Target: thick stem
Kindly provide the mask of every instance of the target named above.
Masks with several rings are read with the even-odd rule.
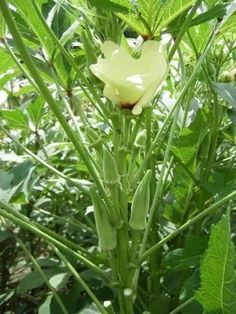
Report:
[[[128,226],[125,222],[122,227],[122,228],[117,231],[118,245],[117,251],[118,265],[119,270],[120,284],[122,288],[123,294],[123,301],[125,305],[126,310],[125,314],[132,314],[133,312],[133,299],[132,278],[132,273],[130,267],[129,269],[130,262],[129,264],[129,259],[128,242],[129,244],[128,235]]]

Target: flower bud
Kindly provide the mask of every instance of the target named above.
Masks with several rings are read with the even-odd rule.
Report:
[[[146,228],[146,220],[149,208],[150,198],[150,188],[151,170],[147,170],[146,174],[145,175],[139,184],[134,196],[131,208],[131,214],[129,222],[130,227],[135,230],[142,230]]]
[[[95,220],[96,224],[96,228],[99,240],[99,247],[103,250],[111,250],[115,248],[117,244],[116,235],[116,231],[109,218],[107,208],[104,202],[101,198],[97,193],[94,187],[90,189],[90,191],[93,203],[94,209]]]

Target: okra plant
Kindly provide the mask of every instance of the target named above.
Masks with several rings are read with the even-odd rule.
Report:
[[[121,0],[0,0],[0,139],[1,143],[0,198],[1,293],[0,304],[3,313],[111,313],[129,314],[154,313],[167,314],[236,313],[235,243],[236,175],[236,90],[235,85],[236,35],[236,1],[196,0]],[[23,269],[19,275],[17,269]]]

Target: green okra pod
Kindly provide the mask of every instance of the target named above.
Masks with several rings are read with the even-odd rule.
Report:
[[[94,212],[96,227],[97,232],[99,240],[99,247],[103,250],[111,250],[115,248],[117,244],[116,235],[116,231],[110,220],[107,208],[104,202],[101,197],[97,194],[96,190],[93,186],[90,190],[94,208]]]
[[[114,158],[107,148],[104,149],[103,158],[103,165],[104,177],[105,183],[107,186],[118,185],[120,181],[119,175],[116,163]]]
[[[199,157],[200,159],[204,159],[207,160],[209,156],[210,147],[211,143],[211,136],[209,131],[208,131],[201,144],[199,150]]]
[[[135,230],[142,230],[146,228],[146,221],[149,208],[150,198],[150,188],[151,170],[147,170],[147,171],[145,175],[139,184],[135,193],[134,196],[131,208],[131,213],[130,217],[129,222],[130,227]]]
[[[122,224],[121,217],[121,212],[119,198],[120,178],[117,167],[116,162],[114,158],[107,148],[105,148],[103,152],[103,166],[104,180],[106,188],[110,195],[112,200],[112,206],[110,206],[109,211],[109,212],[112,222],[116,228],[120,228]]]

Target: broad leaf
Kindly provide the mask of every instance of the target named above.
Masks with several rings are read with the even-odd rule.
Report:
[[[231,31],[234,30],[236,27],[236,16],[235,14],[231,16],[226,22],[223,26],[220,31],[219,36],[224,36],[228,34],[231,38],[233,36],[235,40],[235,32]]]
[[[55,275],[50,278],[49,282],[53,288],[57,289],[61,289],[64,288],[68,281],[70,277],[70,273],[68,273],[62,272],[64,273],[60,273]]]
[[[195,292],[200,286],[200,274],[198,269],[197,268],[191,275],[184,283],[182,287],[180,297],[180,301],[184,303],[193,297]],[[181,309],[181,314],[198,314],[203,313],[203,309],[201,305],[195,300],[194,300]]]
[[[208,117],[209,117],[209,113],[206,109],[202,109],[198,111],[196,118],[189,128],[184,128],[180,133],[179,137],[174,140],[172,150],[173,155],[176,161],[175,166],[173,170],[173,177],[174,179],[171,185],[171,190],[173,194],[173,202],[170,211],[167,215],[171,218],[173,222],[181,222],[181,218],[184,213],[186,209],[184,205],[185,205],[189,191],[193,182],[191,176],[195,174],[197,163],[197,155],[200,146],[207,132],[209,122]]]
[[[151,32],[155,31],[156,25],[156,24],[158,20],[157,18],[160,11],[160,1],[158,0],[141,0],[143,1],[138,1],[138,4],[139,10],[142,16],[145,20],[147,25]]]
[[[39,18],[33,5],[31,1],[23,0],[13,0],[14,5],[16,6],[22,16],[29,26],[31,30],[33,30],[35,34],[38,38],[44,48],[44,52],[47,57],[48,61],[53,59],[53,63],[64,87],[66,87],[67,84],[68,72],[67,66],[59,53],[55,60],[53,57],[57,47],[56,47],[49,34],[45,26]],[[37,4],[40,10],[42,3],[47,2],[48,1],[39,1],[41,2],[36,2],[36,6]],[[56,12],[56,16],[58,16],[59,12]]]
[[[1,116],[7,121],[8,125],[8,128],[29,130],[28,121],[27,116],[23,113],[21,109],[17,107],[16,109],[12,110],[1,110],[0,112],[0,116]]]
[[[51,294],[47,296],[45,300],[40,306],[38,309],[38,314],[51,314],[51,306],[52,294]]]
[[[29,273],[25,275],[25,276],[20,282],[18,286],[17,291],[20,294],[24,294],[29,290],[31,290],[37,288],[41,286],[45,283],[45,281],[42,275],[39,271],[33,271]],[[47,278],[49,279],[56,274],[60,273],[62,269],[58,268],[54,268],[50,269],[47,269],[43,270],[44,273]]]
[[[201,265],[201,286],[196,295],[196,299],[203,307],[206,312],[230,314],[236,313],[236,296],[235,265],[235,251],[233,243],[231,239],[230,220],[229,214],[225,214],[222,218],[220,222],[212,227],[209,243],[209,246]]]
[[[170,23],[176,18],[190,7],[196,1],[192,0],[171,0],[169,1],[165,1],[163,5],[161,6],[159,16],[160,18],[158,27],[155,34],[158,35],[160,31]]]
[[[88,2],[93,6],[99,9],[104,9],[108,11],[114,12],[118,12],[127,14],[129,11],[128,7],[125,6],[118,3],[112,2],[114,1],[106,0],[89,0]]]
[[[46,51],[50,54],[55,50],[54,45],[49,36],[46,30],[43,26],[36,13],[33,7],[32,3],[26,0],[12,0],[13,3],[17,8],[19,12],[24,19],[30,27],[35,33],[38,37]],[[38,6],[42,7],[41,6],[41,4],[47,1],[37,1]]]
[[[26,109],[29,115],[30,119],[34,124],[36,127],[39,124],[40,120],[41,119],[43,114],[43,110],[44,100],[43,101],[42,97],[37,97],[34,101],[26,106]]]
[[[147,1],[149,0],[138,0],[136,4],[133,4],[133,12],[137,13],[130,13],[129,15],[121,13],[117,13],[118,16],[140,35],[146,39],[160,34],[161,31],[170,23],[193,4],[195,0],[179,0],[163,1],[163,2],[155,0]],[[121,3],[121,0],[116,0],[115,3]]]
[[[4,51],[1,47],[0,49],[0,72],[1,74],[5,72],[11,68],[16,66],[15,65],[15,64],[11,57],[5,49]],[[1,61],[4,60],[4,62]]]
[[[183,270],[187,269],[191,267],[197,266],[200,260],[200,258],[204,252],[207,246],[206,240],[203,238],[197,237],[193,237],[193,236],[187,238],[186,243],[183,249],[177,249],[170,252],[164,257],[163,262],[163,266],[167,268],[171,272]]]

